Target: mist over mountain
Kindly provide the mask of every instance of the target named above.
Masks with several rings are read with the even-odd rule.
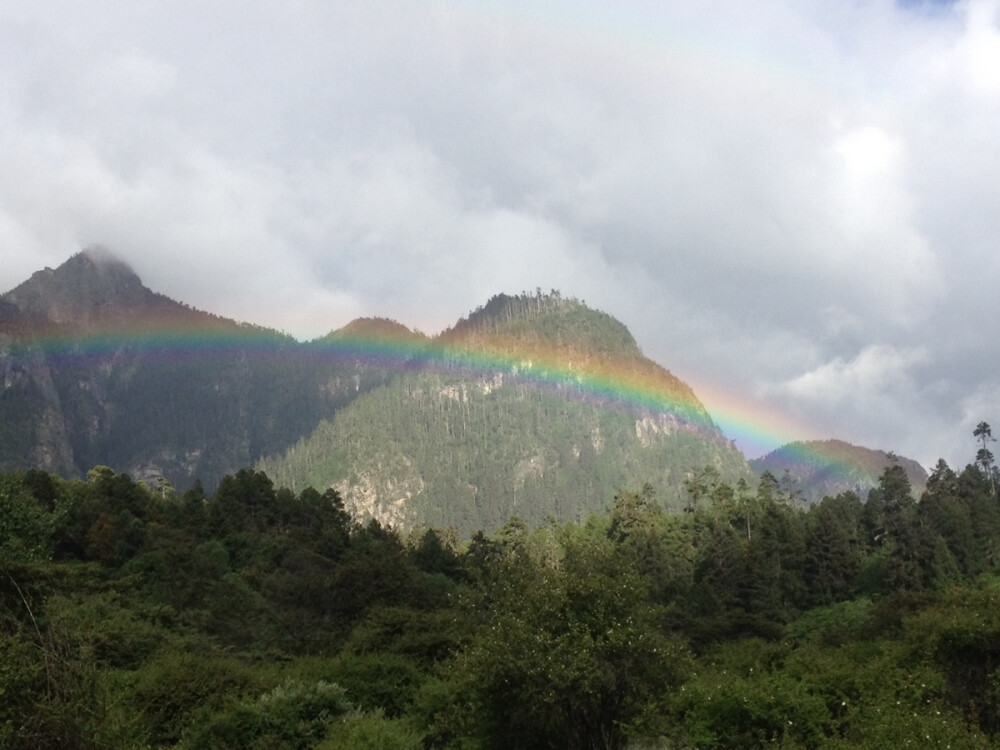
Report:
[[[651,485],[659,504],[677,511],[686,501],[685,480],[707,465],[726,481],[755,481],[754,470],[806,476],[790,463],[750,464],[718,428],[691,388],[663,367],[645,357],[628,329],[613,317],[553,291],[496,296],[433,338],[386,318],[362,318],[304,344],[276,331],[198,311],[146,288],[131,268],[104,249],[79,252],[58,268],[39,271],[0,298],[0,471],[33,467],[76,477],[103,463],[155,486],[165,481],[182,490],[199,480],[209,488],[244,466],[264,469],[280,486],[337,488],[356,515],[404,526],[454,526],[464,531],[496,527],[514,513],[537,525],[549,517],[578,520],[607,507],[618,490]],[[862,491],[875,484],[878,473],[858,469],[850,486]],[[822,469],[813,467],[809,487],[820,493],[842,486],[819,479]]]

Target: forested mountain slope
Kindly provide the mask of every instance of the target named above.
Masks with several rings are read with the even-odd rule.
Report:
[[[762,474],[766,471],[787,484],[799,500],[806,502],[817,502],[827,497],[850,491],[865,497],[870,489],[876,486],[883,471],[892,464],[899,464],[904,470],[916,496],[923,490],[927,480],[927,471],[914,461],[885,452],[858,446],[838,440],[796,442],[788,444],[758,459],[751,460],[750,464],[755,473]]]
[[[356,400],[282,455],[262,460],[258,466],[282,485],[295,489],[336,487],[353,513],[401,526],[454,526],[464,532],[498,527],[514,514],[537,526],[547,518],[578,520],[605,508],[618,489],[652,484],[661,503],[676,510],[685,503],[684,481],[697,469],[713,465],[727,481],[752,478],[743,455],[722,435],[688,386],[643,356],[623,324],[574,300],[539,293],[514,297],[501,295],[412,354],[424,364],[400,373],[392,382]]]
[[[78,477],[97,464],[105,464],[155,484],[163,478],[183,489],[199,479],[209,486],[265,454],[281,450],[315,427],[320,418],[386,377],[349,360],[328,361],[284,334],[198,311],[147,289],[130,268],[100,248],[79,253],[58,268],[41,270],[0,299],[0,372],[3,376],[0,403],[0,469],[40,468]]]
[[[198,311],[146,288],[133,270],[105,250],[92,247],[55,269],[44,269],[0,298],[0,470],[39,468],[77,478],[96,465],[106,465],[155,486],[191,487],[198,479],[211,490],[225,475],[260,462],[281,484],[338,488],[354,512],[391,523],[453,525],[460,529],[494,528],[515,513],[538,525],[548,518],[579,519],[604,507],[617,490],[651,484],[661,505],[677,510],[687,502],[684,481],[707,466],[729,482],[755,478],[740,452],[723,436],[689,386],[646,357],[622,322],[556,292],[497,296],[433,339],[385,318],[363,318],[312,342],[301,343],[282,333]],[[853,475],[851,488],[863,493],[875,483],[880,466]],[[842,486],[809,478],[815,492],[837,493]]]

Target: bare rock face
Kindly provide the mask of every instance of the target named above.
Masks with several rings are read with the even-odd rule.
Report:
[[[0,298],[0,416],[0,470],[20,468],[20,462],[11,460],[13,456],[20,455],[33,466],[55,473],[73,473],[74,464],[59,396],[47,359],[41,349],[29,334],[34,329],[32,317],[23,313],[11,303]]]
[[[0,401],[11,404],[12,408],[5,409],[3,423],[0,427],[0,440],[5,446],[0,452],[0,469],[21,468],[20,463],[4,460],[12,448],[19,449],[31,466],[60,474],[75,473],[72,450],[62,412],[61,402],[45,357],[40,352],[28,350],[15,357],[10,356],[11,346],[5,345],[0,336]]]
[[[6,339],[6,347],[0,346],[0,370],[3,374],[3,399],[0,403],[0,420],[7,425],[8,439],[0,448],[0,467],[13,468],[39,467],[69,476],[81,476],[93,461],[103,463],[102,448],[113,438],[114,384],[130,364],[121,346],[95,353],[82,343],[95,334],[134,328],[145,318],[173,305],[182,311],[186,308],[148,290],[129,266],[101,248],[91,248],[76,254],[57,269],[43,269],[0,298],[0,340]]]

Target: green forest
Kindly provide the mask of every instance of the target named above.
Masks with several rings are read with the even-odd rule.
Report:
[[[351,404],[297,443],[285,455],[262,459],[255,465],[278,485],[293,488],[338,486],[348,501],[361,495],[367,485],[379,491],[382,514],[396,513],[405,526],[454,527],[462,535],[498,528],[517,514],[531,527],[544,524],[548,517],[582,522],[589,513],[607,508],[617,488],[627,487],[630,478],[639,477],[656,487],[658,504],[677,511],[688,503],[682,480],[687,466],[716,465],[724,479],[733,482],[753,476],[742,455],[728,440],[673,419],[661,426],[662,415],[645,415],[523,385],[506,384],[492,389],[487,381],[452,378],[436,373],[407,373]],[[408,495],[401,507],[386,507],[406,491]],[[637,434],[643,424],[650,425],[644,444]]]
[[[336,492],[278,488],[263,471],[246,469],[225,477],[210,495],[199,485],[178,494],[165,482],[150,487],[103,465],[76,481],[35,470],[0,474],[0,748],[336,748],[577,749],[994,747],[1000,739],[1000,507],[987,429],[976,461],[959,472],[940,461],[917,499],[900,465],[889,466],[866,499],[846,492],[803,509],[773,475],[730,485],[711,467],[690,474],[684,510],[667,512],[649,486],[620,491],[602,512],[577,522],[530,524],[515,515],[491,533],[429,528],[406,532],[351,518]]]

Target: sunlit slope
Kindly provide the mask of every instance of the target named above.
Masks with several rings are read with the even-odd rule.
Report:
[[[402,526],[455,526],[461,531],[494,528],[516,513],[533,525],[552,517],[562,520],[579,519],[608,506],[617,490],[651,483],[663,505],[679,509],[685,501],[683,482],[691,471],[710,465],[731,481],[752,476],[744,458],[716,428],[688,386],[642,355],[625,326],[609,316],[554,295],[499,296],[434,340],[417,343],[356,339],[353,346],[387,355],[396,345],[420,364],[401,371],[392,382],[355,400],[282,455],[263,460],[258,465],[280,485],[339,489],[353,512]]]

